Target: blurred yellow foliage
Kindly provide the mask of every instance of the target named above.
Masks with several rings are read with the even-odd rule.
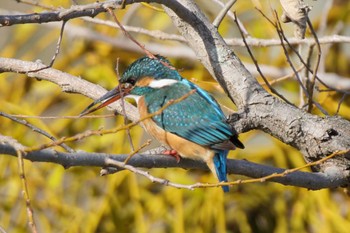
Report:
[[[340,189],[313,191],[266,182],[234,186],[227,195],[219,188],[198,189],[193,191],[177,189],[152,183],[143,177],[124,171],[104,177],[99,177],[99,168],[83,167],[66,169],[57,165],[46,163],[32,163],[25,160],[25,171],[36,222],[40,232],[94,233],[127,232],[174,232],[178,233],[189,232],[197,233],[208,232],[246,232],[293,232],[344,233],[350,230],[350,200]],[[1,73],[0,110],[9,114],[20,114],[34,116],[63,116],[78,115],[90,101],[85,97],[64,93],[54,84],[36,80],[20,74]],[[61,50],[53,68],[76,75],[110,89],[118,83],[114,68],[119,57],[119,73],[134,60],[143,55],[138,53],[100,41],[77,37],[67,31],[64,35]],[[40,25],[21,25],[9,27],[7,34],[1,34],[6,43],[0,50],[0,56],[34,61],[39,58],[48,65],[56,47],[60,24]],[[8,232],[29,232],[26,212],[16,158],[1,155],[0,160],[0,226]],[[230,152],[229,157],[243,159],[284,168],[303,166],[304,162],[300,152],[260,132],[254,131],[239,136],[248,149]],[[98,119],[44,119],[30,118],[25,120],[57,137],[71,136],[89,129],[108,128],[123,124],[123,117],[118,116],[114,118]],[[269,11],[268,1],[238,1],[234,9],[253,37],[266,38],[276,38],[275,31],[262,16],[252,9],[252,3],[265,11]],[[219,102],[230,108],[235,108],[222,90],[199,62],[187,59],[170,58],[176,67],[183,69],[181,74],[215,95]],[[129,5],[126,10],[117,13],[124,17],[129,9],[135,11],[124,24],[172,33],[176,31],[165,13],[140,4],[137,8]],[[91,137],[69,145],[75,149],[95,152],[116,153],[129,153],[131,149],[124,131],[117,134]],[[0,117],[1,134],[13,137],[26,146],[38,145],[50,141],[22,125]],[[152,175],[180,183],[216,182],[211,174],[199,171],[189,171],[175,169],[150,169]],[[349,77],[349,53],[336,45],[331,47],[331,61],[326,61],[326,69],[333,73],[338,70]],[[284,54],[280,48],[255,48],[254,52],[258,61],[280,68],[286,66]],[[321,92],[315,97],[331,114],[335,114],[341,95]],[[92,24],[76,19],[67,23],[95,29],[103,35],[123,38],[116,28]],[[298,99],[298,91],[295,80],[289,79],[275,86],[293,101]],[[136,147],[140,146],[148,137],[138,125],[130,131]],[[231,21],[226,18],[220,28],[220,34],[239,36]],[[341,106],[339,114],[349,119],[350,113],[350,102],[347,98]],[[45,1],[39,2],[55,7],[69,7],[72,1]],[[329,15],[334,22],[337,16],[345,13],[346,9],[336,8]],[[239,56],[250,62],[245,48],[233,48]],[[27,6],[27,12],[41,12],[41,8]],[[133,34],[139,40],[148,36]],[[204,9],[210,17],[213,9]],[[99,18],[111,19],[107,13]],[[229,176],[229,180],[242,178],[237,176]],[[160,44],[167,44],[161,40],[154,40]],[[107,110],[101,110],[97,114],[107,113]],[[337,67],[333,67],[333,61],[337,61]],[[287,34],[291,32],[288,25],[286,30]],[[13,1],[10,6],[19,4]]]

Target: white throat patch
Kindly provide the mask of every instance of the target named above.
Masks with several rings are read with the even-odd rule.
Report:
[[[152,88],[156,88],[158,89],[168,86],[170,86],[178,82],[177,80],[171,79],[162,79],[158,80],[152,80],[149,84],[148,86]]]

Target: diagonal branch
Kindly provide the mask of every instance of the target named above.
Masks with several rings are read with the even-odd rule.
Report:
[[[25,120],[21,119],[19,119],[13,116],[6,113],[0,111],[0,116],[6,117],[7,118],[18,123],[26,126],[31,129],[32,129],[32,131],[36,132],[43,135],[48,138],[52,140],[53,141],[57,140],[56,138],[51,135],[47,132],[31,124]],[[74,149],[70,148],[70,147],[63,143],[60,146],[66,150],[68,152],[74,152]]]
[[[26,74],[29,77],[49,81],[58,85],[64,92],[73,93],[78,93],[86,96],[92,99],[96,99],[106,93],[106,90],[100,86],[89,82],[85,80],[61,71],[57,70],[53,68],[49,68],[36,72],[32,72],[28,73],[29,71],[39,69],[46,66],[42,64],[34,62],[29,62],[15,59],[5,58],[0,58],[0,73],[6,72],[10,72]],[[128,103],[125,103],[125,107],[127,116],[130,120],[135,121],[139,118],[138,113],[135,107]],[[118,101],[108,106],[109,108],[114,110],[121,114],[123,113],[120,101]]]

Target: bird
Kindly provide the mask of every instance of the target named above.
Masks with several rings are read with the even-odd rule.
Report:
[[[168,104],[160,113],[150,118],[147,118],[142,122],[147,132],[161,143],[171,148],[168,154],[183,158],[204,161],[212,172],[220,182],[227,182],[227,156],[229,151],[238,148],[244,149],[243,143],[238,139],[238,135],[234,128],[226,122],[226,117],[223,112],[218,103],[210,94],[195,84],[180,75],[180,74],[165,57],[158,55],[152,57],[145,56],[133,62],[124,72],[119,81],[119,85],[90,104],[80,115],[82,116],[88,114],[108,105],[113,102],[121,98],[131,98],[135,99],[141,119],[158,111]],[[187,95],[189,95],[181,101],[174,104],[168,103]],[[222,188],[224,192],[229,192],[229,187],[224,185]]]

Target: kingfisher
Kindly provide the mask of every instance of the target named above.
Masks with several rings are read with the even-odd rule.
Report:
[[[89,105],[81,114],[81,116],[91,113],[121,98],[127,97],[135,99],[141,118],[147,117],[151,114],[156,112],[169,102],[183,97],[189,95],[181,101],[169,105],[158,114],[146,119],[142,122],[147,132],[161,143],[170,147],[168,154],[173,155],[178,158],[186,158],[204,161],[212,172],[220,182],[227,182],[227,156],[229,151],[238,148],[244,149],[244,145],[238,138],[237,132],[226,122],[226,118],[222,110],[216,100],[208,93],[195,84],[184,78],[173,67],[167,59],[157,54],[154,58],[147,57],[143,57],[133,62],[126,70],[119,81],[119,85]],[[229,192],[229,186],[222,186],[223,192]]]

